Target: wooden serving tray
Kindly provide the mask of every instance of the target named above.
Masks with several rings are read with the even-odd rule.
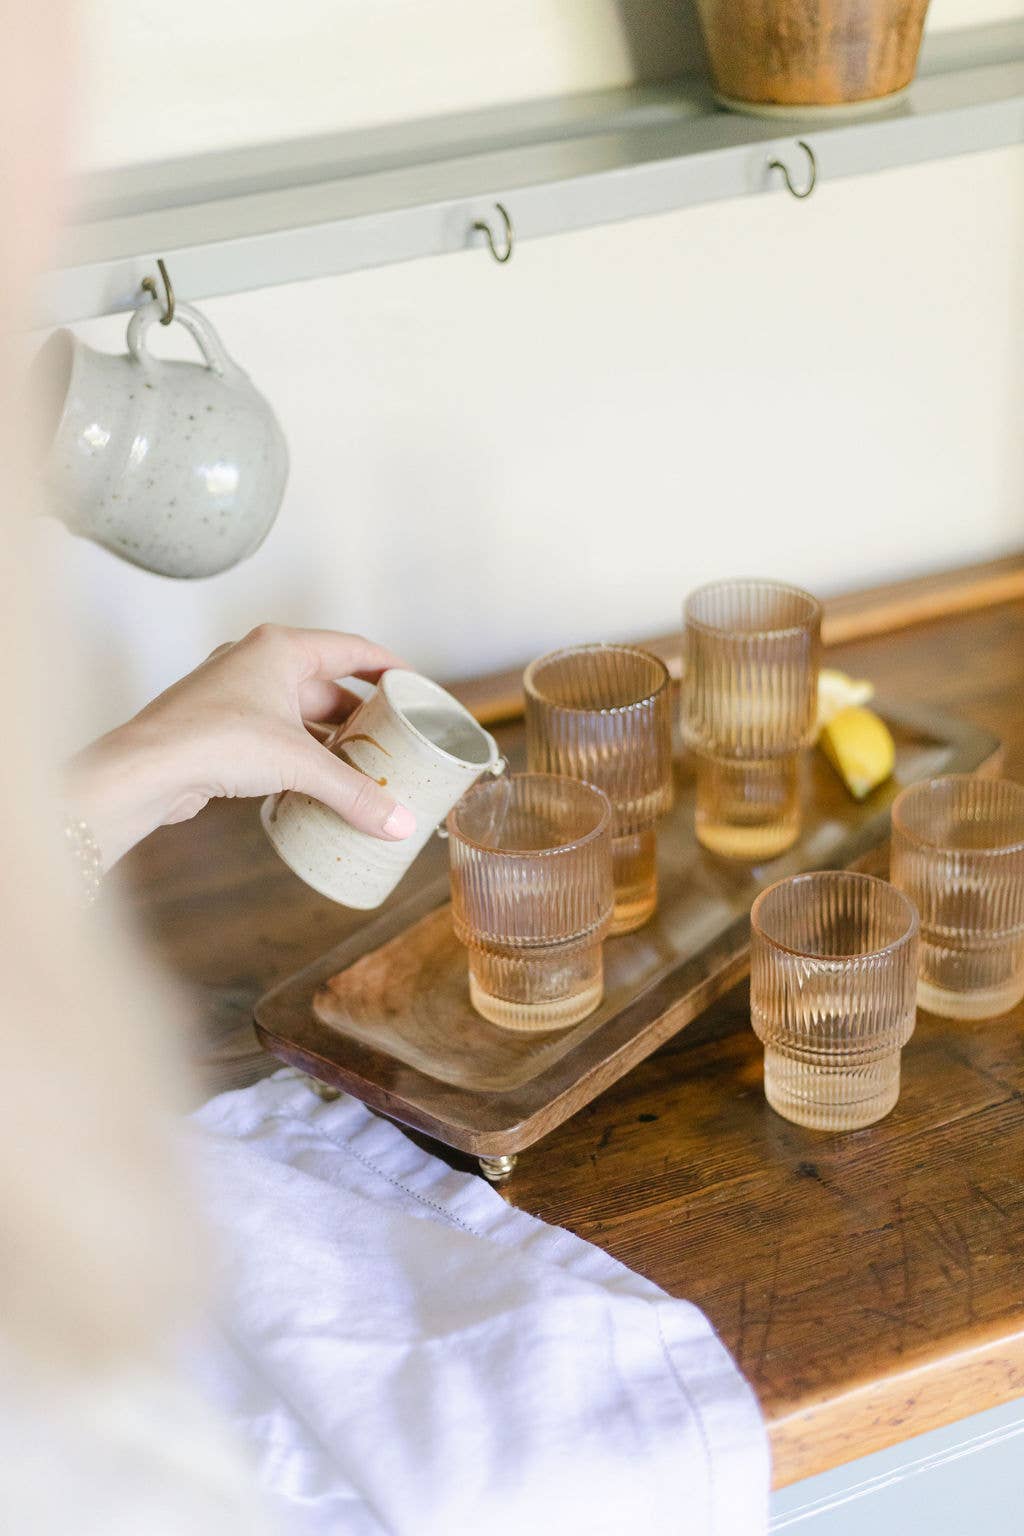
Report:
[[[929,709],[877,705],[897,741],[895,777],[860,804],[853,800],[817,751],[805,757],[804,834],[789,853],[760,867],[733,863],[708,854],[694,840],[694,779],[686,761],[677,761],[676,807],[659,825],[659,910],[645,928],[605,942],[605,1001],[591,1017],[564,1031],[530,1036],[505,1031],[480,1018],[470,1006],[465,952],[452,933],[446,877],[370,923],[335,949],[265,995],[255,1010],[257,1035],[268,1050],[329,1087],[347,1091],[377,1110],[454,1148],[486,1160],[512,1157],[583,1107],[697,1015],[743,976],[748,963],[749,910],[756,893],[779,878],[805,869],[848,866],[863,860],[888,840],[890,802],[905,784],[940,773],[995,768],[1000,745],[989,733]]]

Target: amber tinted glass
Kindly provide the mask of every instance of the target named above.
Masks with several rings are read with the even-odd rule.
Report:
[[[919,1000],[922,1007],[951,1017],[982,1018],[1005,1013],[1024,996],[1024,787],[1010,781],[952,775],[911,785],[895,800],[892,812],[891,878],[917,905],[921,920],[922,943]]]
[[[738,580],[715,583],[692,592],[684,608],[684,668],[681,694],[683,738],[697,759],[696,831],[699,841],[715,853],[746,860],[772,859],[794,843],[801,827],[796,755],[809,739],[815,722],[820,648],[821,607],[809,593],[776,582]]]
[[[648,919],[656,904],[655,819],[671,807],[673,793],[669,675],[661,660],[636,647],[594,644],[554,652],[532,663],[525,673],[527,750],[530,770],[568,775],[598,786],[608,797],[613,810],[613,854],[616,895],[615,933],[629,931]]]
[[[685,605],[685,656],[682,694],[683,728],[688,744],[712,756],[758,760],[792,753],[808,742],[816,714],[821,612],[819,602],[803,590],[772,582],[739,580],[711,584],[692,592]]]
[[[478,1011],[494,1022],[514,1029],[550,1029],[576,1022],[596,1007],[604,994],[601,946],[611,921],[613,902],[610,842],[611,813],[606,797],[596,788],[564,777],[528,773],[482,783],[470,791],[448,816],[453,918],[457,935],[469,947],[471,996]]]
[[[765,1093],[776,1111],[798,1124],[829,1130],[851,1129],[875,1122],[895,1105],[899,1093],[901,1049],[914,1028],[918,941],[918,915],[907,897],[883,880],[847,871],[825,871],[796,876],[769,887],[755,900],[751,913],[751,1020],[765,1047]]]

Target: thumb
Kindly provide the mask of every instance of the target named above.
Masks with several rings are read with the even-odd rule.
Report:
[[[316,799],[336,812],[355,828],[372,836],[388,840],[404,840],[416,830],[416,816],[406,807],[401,805],[371,778],[341,761],[307,734],[303,733],[308,746],[302,752],[297,764],[294,788]]]

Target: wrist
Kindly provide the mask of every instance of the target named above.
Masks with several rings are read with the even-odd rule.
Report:
[[[158,743],[151,741],[146,730],[130,720],[88,747],[70,763],[68,775],[68,795],[74,814],[86,822],[99,847],[104,871],[110,869],[126,852],[169,818],[179,792],[167,754]]]

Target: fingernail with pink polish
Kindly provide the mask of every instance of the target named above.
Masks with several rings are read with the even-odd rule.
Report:
[[[401,840],[410,836],[416,829],[416,819],[414,815],[407,807],[397,804],[384,822],[382,830],[384,834],[396,840]]]

